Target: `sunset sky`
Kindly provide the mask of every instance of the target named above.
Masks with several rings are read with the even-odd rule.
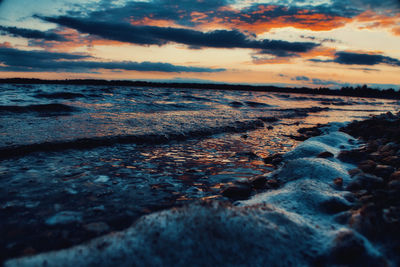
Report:
[[[272,0],[268,1],[248,0],[241,1],[227,0],[139,0],[135,1],[121,0],[0,0],[0,78],[11,77],[30,77],[50,79],[81,78],[141,80],[217,82],[290,86],[330,87],[335,88],[347,85],[367,84],[373,87],[400,89],[400,0]]]

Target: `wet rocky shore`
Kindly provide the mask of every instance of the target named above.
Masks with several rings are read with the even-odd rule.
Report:
[[[152,214],[141,218],[125,231],[101,238],[79,247],[26,259],[6,262],[7,266],[50,264],[55,267],[60,259],[66,260],[63,265],[103,263],[107,265],[114,261],[128,265],[132,263],[178,263],[183,264],[193,257],[195,263],[229,263],[233,264],[246,263],[257,266],[269,260],[280,257],[282,261],[273,263],[279,266],[304,264],[316,266],[344,265],[349,266],[394,266],[400,264],[400,185],[400,114],[386,113],[366,120],[352,122],[339,130],[357,139],[341,136],[338,140],[347,139],[340,144],[325,145],[335,141],[336,136],[327,138],[322,145],[315,145],[284,154],[276,154],[263,159],[265,164],[276,171],[271,174],[257,176],[247,181],[239,181],[221,189],[221,195],[232,201],[236,206],[220,201],[204,201],[179,208]],[[325,134],[323,124],[316,127],[302,128],[292,138],[296,140],[305,140]],[[274,206],[274,195],[284,197],[288,191],[287,201],[295,203],[297,199],[309,198],[303,206]],[[291,188],[290,182],[308,172],[315,180],[326,179],[329,189],[319,185],[319,181],[300,181]],[[198,257],[212,240],[220,245],[207,252],[215,256],[207,259]],[[180,243],[184,235],[194,246],[184,250]],[[164,254],[153,260],[152,253],[164,250]],[[262,201],[252,200],[253,196],[266,194]],[[91,228],[101,231],[103,225],[92,224]],[[265,249],[272,254],[260,256]],[[308,216],[322,218],[308,221]],[[293,210],[302,216],[298,218],[293,214]],[[130,249],[136,256],[128,257]],[[227,254],[231,255],[231,261],[226,261]],[[341,164],[347,168],[336,167],[337,163]],[[82,256],[82,261],[71,258]],[[304,156],[312,159],[302,162]],[[316,205],[316,211],[302,210],[306,208],[312,210]],[[276,245],[276,249],[271,248],[272,241]],[[258,254],[258,261],[253,261],[249,258],[256,258]],[[321,239],[318,232],[325,232]],[[279,203],[283,201],[278,197],[275,201]],[[171,250],[178,254],[172,257]],[[181,260],[177,255],[182,251]],[[199,255],[193,251],[200,249]],[[300,150],[301,157],[296,156]],[[241,253],[248,256],[242,258]],[[316,163],[321,165],[306,165]],[[215,245],[209,245],[210,249]]]
[[[342,220],[374,243],[382,246],[387,256],[398,265],[400,264],[400,151],[400,113],[395,114],[387,113],[359,122],[354,122],[343,128],[341,130],[361,140],[366,144],[360,148],[353,150],[341,152],[338,157],[343,161],[350,162],[357,165],[358,167],[349,171],[353,181],[344,189],[352,192],[356,199],[355,205],[345,214],[340,219]]]
[[[335,221],[347,226],[364,236],[373,244],[380,247],[388,259],[369,262],[368,265],[375,266],[385,266],[389,262],[400,265],[400,145],[400,112],[396,114],[389,112],[360,121],[355,121],[340,129],[340,131],[347,133],[360,141],[361,147],[350,150],[342,150],[337,156],[337,160],[357,166],[347,171],[352,179],[345,187],[341,176],[332,181],[337,190],[352,192],[346,196],[350,200],[351,206],[338,202],[327,203],[327,208],[335,217]],[[342,243],[335,253],[329,256],[324,256],[315,261],[315,265],[324,265],[328,263],[355,265],[365,264],[365,248],[362,242],[353,235],[348,233],[338,238]],[[252,195],[268,190],[275,190],[283,184],[279,179],[266,175],[261,175],[247,182],[239,182],[225,189],[221,194],[233,200],[247,199]],[[322,134],[321,130],[325,125],[319,125],[311,128],[300,128],[297,135],[292,135],[293,139],[303,141]],[[277,169],[283,165],[284,155],[280,154],[274,154],[264,159],[265,163]],[[317,158],[333,158],[334,154],[328,151],[318,153]]]

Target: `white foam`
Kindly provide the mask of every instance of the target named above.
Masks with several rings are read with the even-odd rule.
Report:
[[[308,266],[319,255],[328,254],[338,233],[350,230],[334,221],[334,217],[328,210],[326,203],[338,203],[342,205],[351,205],[344,197],[347,192],[338,190],[333,186],[333,179],[341,176],[346,184],[350,179],[347,170],[352,167],[335,159],[323,159],[315,158],[316,154],[325,151],[337,154],[340,146],[351,147],[348,135],[330,130],[326,135],[309,139],[285,156],[285,166],[269,175],[286,183],[279,189],[259,194],[246,201],[238,202],[236,206],[226,205],[218,202],[193,204],[182,208],[168,210],[143,217],[127,230],[96,239],[86,244],[60,251],[47,253],[6,262],[6,266],[69,266],[94,265],[137,266],[202,265],[242,265],[263,266],[267,265],[286,266]],[[364,238],[368,255],[379,256],[379,253]]]

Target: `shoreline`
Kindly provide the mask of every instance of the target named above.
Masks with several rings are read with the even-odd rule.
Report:
[[[265,176],[265,182],[274,179],[282,185],[240,202],[235,206],[218,202],[204,202],[151,214],[143,217],[126,230],[90,241],[86,244],[60,251],[41,254],[30,257],[6,261],[6,266],[24,265],[47,263],[51,266],[60,264],[60,259],[65,266],[80,264],[110,264],[115,261],[121,264],[139,263],[156,264],[189,263],[192,259],[195,263],[236,264],[244,263],[258,265],[268,262],[281,266],[291,264],[321,265],[342,264],[395,265],[399,263],[398,252],[400,238],[392,233],[399,225],[399,206],[400,175],[399,171],[400,145],[397,135],[400,131],[400,114],[389,113],[359,122],[354,122],[340,129],[358,137],[365,137],[366,146],[357,147],[356,140],[339,130],[338,124],[336,130],[327,134],[308,139],[292,151],[283,156],[284,167]],[[372,164],[371,156],[379,163]],[[376,130],[368,131],[373,125]]]
[[[298,87],[284,87],[268,85],[224,84],[226,83],[185,83],[163,82],[136,81],[122,80],[79,79],[57,80],[52,80],[21,78],[0,78],[0,84],[23,84],[27,85],[34,84],[82,85],[107,86],[120,86],[143,87],[156,87],[167,88],[190,89],[226,90],[237,91],[255,91],[262,92],[285,93],[303,94],[310,95],[340,96],[351,97],[357,97],[383,99],[387,99],[400,100],[400,91],[396,91],[392,88],[384,89],[377,89],[369,88],[365,85],[356,87],[342,87],[340,90],[323,87],[318,88]]]

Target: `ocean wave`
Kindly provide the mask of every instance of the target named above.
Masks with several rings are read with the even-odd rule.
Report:
[[[33,96],[37,97],[35,98],[55,99],[68,99],[83,98],[86,96],[84,95],[79,93],[63,92],[57,92],[53,93],[39,93]]]
[[[11,157],[20,156],[35,152],[42,152],[57,151],[69,149],[88,149],[105,146],[112,146],[118,144],[155,144],[166,143],[172,141],[178,141],[193,138],[206,137],[216,134],[238,132],[243,132],[260,128],[264,126],[264,122],[259,119],[254,120],[244,121],[235,121],[228,125],[217,127],[205,127],[193,130],[188,130],[185,132],[164,132],[156,134],[119,135],[113,136],[82,138],[71,140],[66,140],[29,144],[15,145],[0,147],[0,159],[6,159]]]
[[[8,114],[13,113],[38,113],[42,116],[51,116],[63,114],[63,115],[67,115],[78,110],[76,107],[74,107],[64,104],[56,103],[53,103],[49,104],[41,104],[21,106],[15,105],[4,105],[0,106],[0,115]]]

